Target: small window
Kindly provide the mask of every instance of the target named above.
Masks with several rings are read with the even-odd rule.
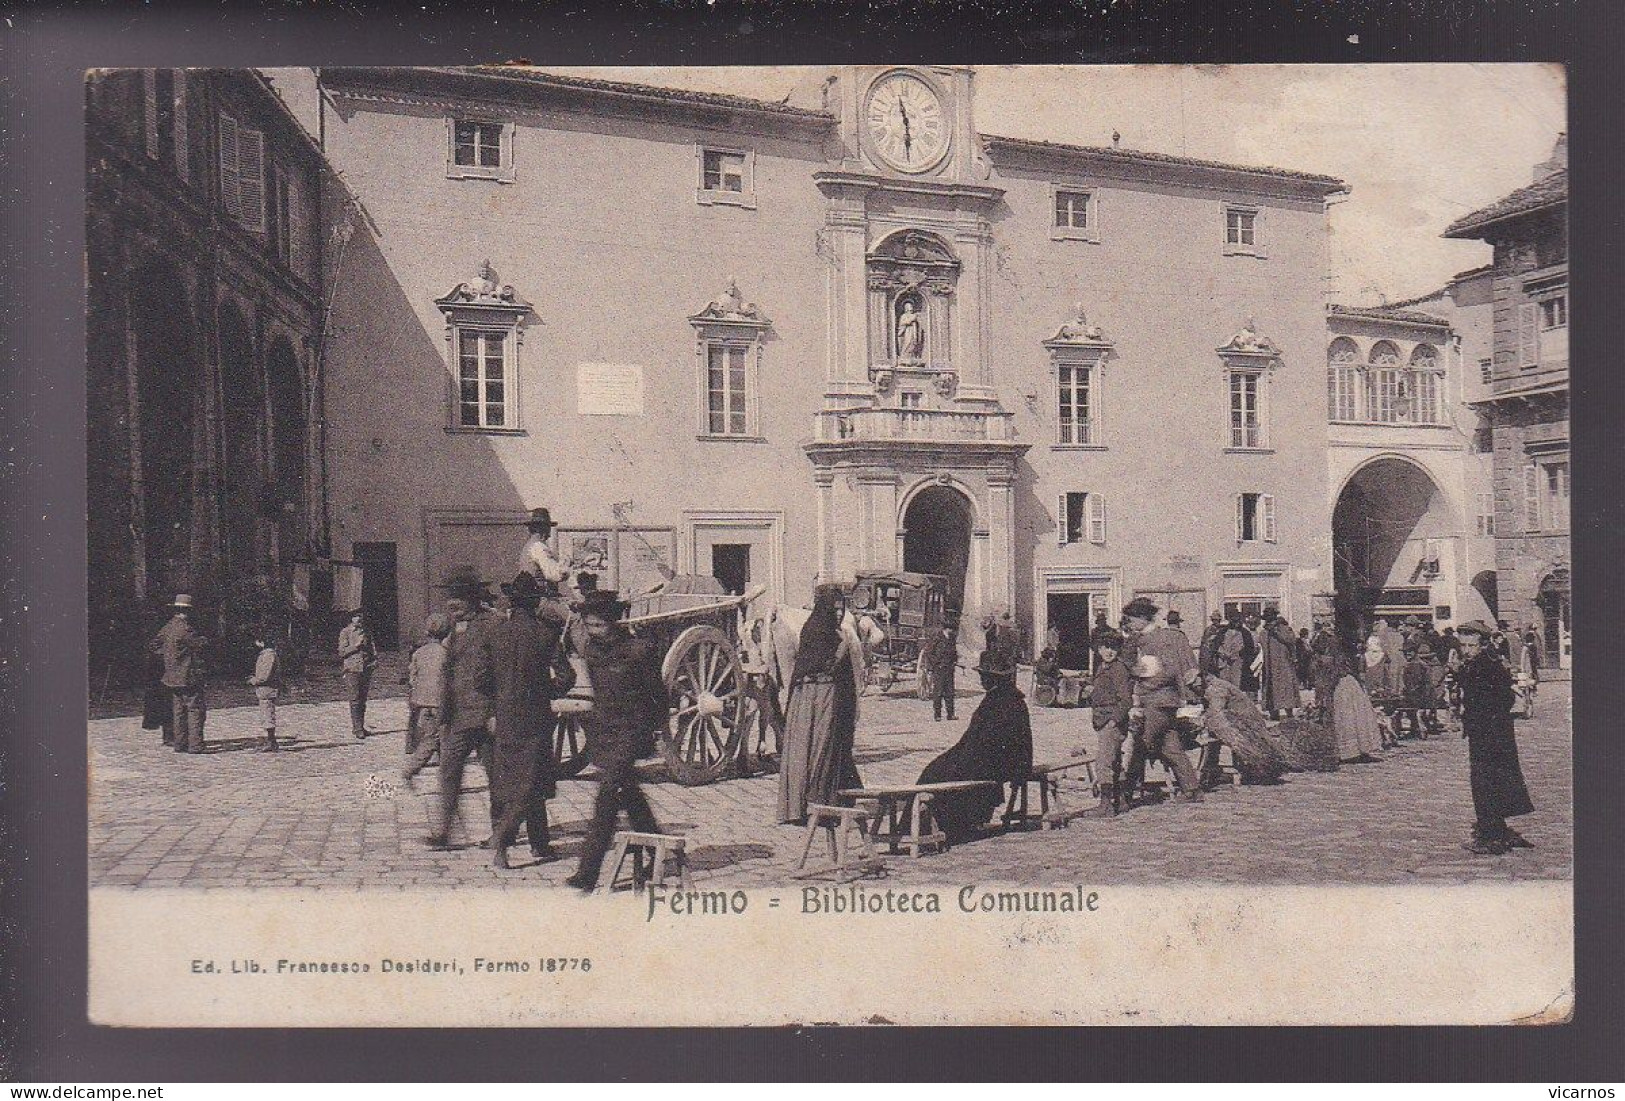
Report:
[[[1058,545],[1063,546],[1087,541],[1102,546],[1106,541],[1106,503],[1103,493],[1068,492],[1059,495],[1057,513]]]
[[[1262,379],[1259,371],[1233,370],[1229,372],[1230,432],[1230,447],[1234,449],[1263,449],[1266,445],[1262,404]]]
[[[1276,526],[1275,507],[1273,495],[1260,493],[1241,493],[1237,497],[1236,534],[1238,542],[1276,542]]]
[[[259,233],[266,230],[266,206],[263,132],[242,125],[230,115],[221,112],[219,116],[219,154],[221,201],[227,216],[246,229]]]
[[[1098,241],[1098,208],[1095,194],[1087,190],[1052,188],[1053,204],[1051,227],[1051,239]]]
[[[714,436],[748,436],[750,432],[748,400],[748,349],[745,345],[713,343],[706,347],[707,380],[706,385],[706,434]]]
[[[754,208],[754,154],[745,150],[697,147],[697,156],[699,172],[696,200],[702,205],[727,205]]]
[[[1263,256],[1260,228],[1260,212],[1257,208],[1226,205],[1224,209],[1225,227],[1225,254],[1233,254]]]
[[[480,178],[511,182],[513,178],[513,124],[503,122],[469,119],[449,119],[448,124],[448,144],[447,175],[452,178]]]
[[[1481,383],[1487,385],[1493,381],[1493,358],[1481,358],[1478,363]]]
[[[507,406],[506,332],[464,328],[458,331],[459,369],[459,426],[466,428],[508,428]]]
[[[1493,536],[1495,532],[1495,520],[1494,497],[1493,492],[1482,492],[1477,495],[1478,505],[1475,531],[1478,536]]]
[[[1559,296],[1546,299],[1540,302],[1540,322],[1542,330],[1549,331],[1567,326],[1566,296]]]

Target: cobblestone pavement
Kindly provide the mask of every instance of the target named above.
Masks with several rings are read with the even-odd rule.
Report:
[[[90,722],[90,870],[92,885],[122,889],[250,887],[407,890],[467,886],[510,889],[559,884],[575,867],[570,859],[534,866],[522,845],[512,850],[515,870],[498,872],[474,843],[486,835],[486,779],[471,761],[463,795],[464,849],[432,853],[423,847],[437,781],[431,769],[407,792],[397,782],[404,742],[405,702],[375,701],[368,722],[381,733],[360,744],[350,739],[344,703],[292,703],[279,708],[282,736],[295,742],[275,756],[251,752],[259,737],[254,708],[217,709],[207,716],[208,754],[176,755],[131,717]],[[1017,882],[1157,885],[1178,883],[1367,884],[1570,878],[1573,872],[1569,685],[1542,685],[1539,718],[1518,723],[1520,751],[1537,812],[1515,823],[1537,847],[1499,857],[1475,857],[1460,848],[1472,819],[1465,742],[1457,735],[1405,743],[1378,763],[1345,766],[1336,773],[1294,773],[1278,786],[1225,788],[1198,805],[1152,805],[1111,820],[1076,819],[1064,830],[992,834],[927,858],[885,857],[884,876],[896,884]],[[776,775],[684,788],[652,770],[647,790],[664,829],[688,836],[693,880],[710,885],[764,886],[788,883],[805,836],[800,828],[773,824]],[[958,738],[977,699],[966,692],[956,722],[932,723],[927,703],[909,698],[865,699],[857,742],[858,765],[868,783],[911,783],[928,760]],[[1066,758],[1088,732],[1087,711],[1033,709],[1038,761]],[[577,851],[596,787],[589,780],[564,781],[550,808],[560,849],[569,858]],[[1069,805],[1085,806],[1088,791],[1074,783],[1062,788]]]

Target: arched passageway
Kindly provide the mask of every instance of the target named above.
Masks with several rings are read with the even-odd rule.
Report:
[[[906,571],[944,576],[947,580],[949,606],[963,609],[972,528],[970,502],[958,491],[946,486],[931,486],[917,493],[909,503],[904,515],[903,567]]]
[[[1347,639],[1359,637],[1374,617],[1395,618],[1408,614],[1431,615],[1430,585],[1439,567],[1430,552],[1452,533],[1450,509],[1441,489],[1424,469],[1403,457],[1383,457],[1358,468],[1340,492],[1333,514],[1333,556],[1338,626]]]

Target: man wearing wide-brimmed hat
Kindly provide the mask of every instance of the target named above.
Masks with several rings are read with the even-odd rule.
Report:
[[[544,592],[532,573],[521,571],[514,580],[501,586],[511,605],[510,616],[491,625],[488,637],[489,669],[493,716],[493,774],[489,785],[494,808],[493,865],[508,869],[507,848],[516,840],[519,827],[525,825],[530,850],[538,862],[553,859],[545,801],[556,794],[551,741],[553,725],[552,700],[567,693],[574,681],[574,670],[562,652],[563,627],[556,619],[536,614]]]
[[[487,585],[468,567],[460,567],[447,576],[442,586],[447,595],[445,607],[454,627],[446,642],[445,705],[442,711],[439,808],[436,823],[426,842],[431,848],[442,849],[448,846],[450,829],[456,815],[464,770],[469,755],[476,754],[488,777],[492,774],[491,739],[487,727],[492,715],[487,634],[495,620],[482,610],[482,604],[491,598]],[[494,828],[496,807],[493,802],[491,816]]]
[[[172,606],[173,616],[149,643],[149,651],[159,656],[163,664],[162,683],[171,692],[174,722],[174,751],[199,754],[205,751],[204,730],[206,703],[203,689],[205,676],[204,655],[206,639],[192,627],[193,601],[191,594],[176,594]]]
[[[569,570],[554,554],[549,543],[552,533],[556,526],[547,507],[539,507],[531,510],[525,524],[530,533],[522,549],[520,569],[532,573],[538,581],[559,586],[567,585],[569,578]]]

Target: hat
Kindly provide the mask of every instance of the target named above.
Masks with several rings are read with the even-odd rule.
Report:
[[[1496,623],[1496,628],[1504,630],[1509,627],[1508,621],[1504,619],[1498,619]],[[1476,622],[1482,622],[1481,620]]]
[[[533,609],[543,596],[543,592],[534,575],[527,571],[521,571],[511,583],[503,583],[500,587],[503,594],[516,604]]]
[[[461,566],[453,569],[445,578],[440,587],[445,590],[450,598],[459,599],[475,602],[491,597],[487,583],[479,578],[471,567]]]
[[[171,607],[178,609],[192,609],[194,605],[192,596],[184,593],[180,593],[176,595],[171,603]]]
[[[1488,637],[1492,634],[1494,629],[1486,622],[1482,620],[1475,620],[1456,626],[1456,635],[1473,635],[1481,637]]]
[[[1277,607],[1271,606],[1265,608],[1263,612],[1263,618],[1267,620],[1272,620],[1278,617],[1280,613]]]
[[[546,526],[550,527],[555,526],[547,507],[539,507],[531,510],[526,526],[531,527]]]
[[[1014,656],[1001,648],[983,650],[979,658],[978,667],[979,672],[992,676],[1013,677],[1016,672]]]
[[[1133,600],[1121,610],[1123,616],[1149,620],[1154,619],[1159,609],[1157,605],[1148,599],[1141,597]]]
[[[1180,612],[1176,610],[1171,610],[1167,613],[1166,622],[1171,626],[1175,626],[1182,623],[1182,617]]]
[[[573,610],[580,616],[594,616],[612,621],[617,621],[623,618],[629,608],[629,604],[619,599],[617,593],[607,590],[593,590],[584,595],[582,600],[573,606]]]
[[[1413,615],[1406,618],[1403,622],[1403,626],[1418,627],[1423,626],[1419,617]]]
[[[1216,623],[1223,622],[1224,618],[1223,612],[1216,609],[1209,616],[1210,621]]]

